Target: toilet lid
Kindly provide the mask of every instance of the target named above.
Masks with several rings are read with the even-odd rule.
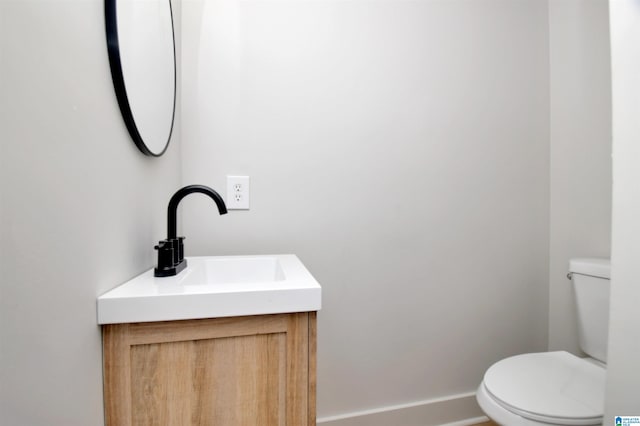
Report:
[[[573,425],[601,423],[604,409],[605,369],[564,351],[527,354],[511,357],[498,362],[488,369],[484,378],[485,387],[496,401],[509,410],[523,417],[540,421],[551,421],[557,424],[569,424]]]

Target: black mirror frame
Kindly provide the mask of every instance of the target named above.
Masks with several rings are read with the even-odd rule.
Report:
[[[166,0],[169,4],[171,20],[171,26],[173,43],[174,85],[172,122],[167,140],[161,152],[155,153],[148,148],[138,130],[131,109],[125,86],[120,54],[117,24],[116,6],[117,0],[104,0],[105,10],[105,20],[108,55],[112,78],[118,104],[126,126],[135,144],[142,153],[149,156],[159,157],[165,153],[169,145],[173,131],[175,119],[177,88],[177,74],[175,42],[175,30],[172,11],[171,0]]]

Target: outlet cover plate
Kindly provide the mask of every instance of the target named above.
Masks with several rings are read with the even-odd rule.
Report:
[[[250,202],[250,176],[227,176],[227,192],[226,205],[228,210],[249,210]]]

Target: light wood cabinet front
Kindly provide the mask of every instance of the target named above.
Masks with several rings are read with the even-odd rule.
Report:
[[[301,313],[182,321],[107,325],[103,327],[106,419],[108,426],[136,426],[140,425],[167,426],[191,425],[196,426],[315,426],[315,367],[316,313]]]

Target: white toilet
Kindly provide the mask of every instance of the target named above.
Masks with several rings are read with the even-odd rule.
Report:
[[[606,259],[571,259],[569,275],[573,280],[578,316],[580,347],[590,358],[580,358],[565,351],[526,354],[514,356],[497,362],[488,369],[478,389],[476,397],[481,408],[495,423],[507,426],[562,425],[602,425],[603,421],[607,338],[608,333],[610,261]]]

